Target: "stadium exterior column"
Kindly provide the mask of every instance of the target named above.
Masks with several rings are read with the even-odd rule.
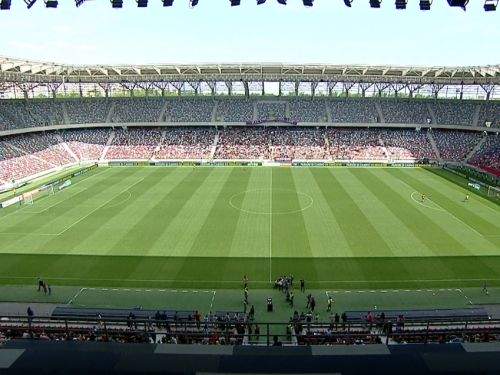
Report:
[[[294,86],[295,92],[295,96],[298,96],[299,88],[299,86],[300,82],[298,81],[295,82],[295,88]]]
[[[249,98],[249,85],[248,81],[244,81],[243,83],[244,87],[245,95],[246,98]]]

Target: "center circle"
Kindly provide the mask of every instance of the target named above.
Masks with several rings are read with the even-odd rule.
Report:
[[[229,205],[235,209],[247,213],[251,214],[272,215],[289,214],[301,212],[311,207],[314,202],[313,198],[308,194],[293,190],[287,189],[277,189],[273,188],[272,190],[268,189],[254,189],[240,192],[231,196],[229,200]]]

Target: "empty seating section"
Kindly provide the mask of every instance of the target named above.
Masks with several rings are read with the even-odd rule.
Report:
[[[188,127],[184,128],[167,128],[165,131],[165,136],[161,144],[154,153],[154,159],[205,159],[209,158],[215,140],[216,132],[215,128],[207,127],[208,128],[194,127]]]
[[[80,100],[76,99],[74,100],[68,100],[66,106],[67,111],[70,123],[78,124],[93,123],[105,123],[113,101],[106,99],[82,99]]]
[[[273,120],[282,120],[288,117],[286,108],[287,106],[287,102],[273,101],[268,102],[262,101],[257,102],[258,121]]]
[[[386,123],[418,124],[426,124],[431,118],[427,108],[426,102],[417,100],[396,100],[388,99],[386,100],[380,100],[381,109]]]
[[[432,135],[434,139],[441,158],[445,161],[451,161],[464,160],[474,147],[480,140],[482,138],[483,134],[476,132],[455,131],[447,130],[433,130]]]
[[[213,99],[209,98],[196,99],[194,98],[186,99],[188,98],[181,98],[177,99],[172,99],[167,102],[166,113],[166,121],[177,122],[210,122],[212,118],[212,115],[215,103]]]
[[[331,111],[332,122],[337,123],[368,123],[377,122],[377,118],[378,116],[374,100],[370,99],[336,99],[329,102],[330,113]]]
[[[114,101],[114,108],[112,117],[112,121],[116,123],[125,122],[158,122],[166,100],[162,98],[125,98]]]
[[[477,104],[476,102],[440,100],[442,101],[432,101],[430,104],[436,116],[437,123],[444,125],[461,125],[472,126],[474,114]]]
[[[161,139],[161,131],[153,128],[144,128],[136,129],[132,128],[127,130],[120,129],[115,131],[115,135],[106,155],[106,158],[111,159],[150,159],[152,156],[156,148],[159,147]]]
[[[10,129],[17,128],[22,128],[46,126],[53,125],[64,124],[64,106],[63,101],[59,101],[47,99],[48,100],[43,99],[41,100],[0,100],[0,111],[7,122],[6,128]]]
[[[295,98],[289,100],[290,112],[290,117],[293,121],[302,122],[328,122],[328,117],[326,111],[326,107],[325,100],[317,98],[313,99],[309,98],[301,98],[297,99]]]
[[[106,144],[112,130],[108,128],[97,129],[89,129],[67,130],[61,132],[62,139],[64,140],[80,161],[99,160],[105,148]]]
[[[253,120],[254,102],[250,100],[244,99],[222,99],[217,101],[217,112],[215,120],[219,122],[248,122]]]

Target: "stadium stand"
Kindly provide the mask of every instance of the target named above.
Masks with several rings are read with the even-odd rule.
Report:
[[[293,121],[302,122],[328,122],[328,117],[326,111],[326,104],[324,99],[318,98],[310,99],[312,98],[289,98],[290,112],[290,116]]]
[[[219,122],[247,122],[253,120],[253,101],[248,99],[232,98],[228,99],[217,99],[217,112],[215,120]]]
[[[91,123],[104,123],[110,110],[112,103],[110,99],[95,99],[88,98],[84,99],[71,99],[66,102],[66,107],[70,123],[82,124]]]
[[[385,100],[380,100],[380,105],[384,116],[385,122],[390,123],[419,124],[425,124],[431,121],[431,116],[428,111],[425,101],[415,100],[400,100],[389,99]]]
[[[271,156],[269,148],[271,133],[270,128],[260,127],[246,127],[244,128],[231,128],[225,129],[220,132],[219,139],[215,155],[215,159],[270,159]]]
[[[290,117],[287,114],[287,102],[281,101],[258,101],[256,105],[257,105],[258,117],[256,118],[260,121],[273,120],[271,121],[279,120],[283,120]]]
[[[380,131],[376,129],[342,129],[344,128],[333,129],[329,128],[326,132],[327,139],[329,144],[330,154],[333,159],[350,160],[384,159],[386,155],[384,148],[379,137]]]
[[[271,142],[272,154],[275,159],[325,159],[327,155],[323,130],[315,129],[306,129],[282,128],[280,129],[276,129],[271,132]]]
[[[479,142],[483,135],[478,132],[452,131],[448,130],[432,130],[432,136],[435,141],[439,153],[442,160],[447,161],[460,161],[465,159],[467,155],[471,152],[475,145]]]
[[[346,99],[338,99],[332,100],[329,104],[332,120],[335,123],[370,123],[377,122],[378,115],[375,104],[375,100],[355,99],[348,98]]]
[[[112,121],[116,123],[125,122],[156,122],[160,119],[161,112],[165,104],[165,99],[161,98],[126,98],[118,100],[113,100],[114,106]]]
[[[210,157],[211,149],[214,143],[216,132],[215,128],[208,128],[191,127],[187,128],[169,128],[165,130],[165,135],[160,146],[154,151],[154,159],[206,159]]]
[[[482,103],[479,114],[478,122],[478,126],[485,126],[488,122],[491,127],[500,127],[500,103],[497,101],[486,103]]]
[[[493,135],[489,135],[486,140],[483,144],[481,148],[475,153],[469,161],[469,163],[480,168],[489,172],[497,176],[500,176],[500,136],[497,134]]]
[[[477,103],[465,101],[445,100],[435,100],[430,104],[436,116],[437,122],[438,124],[449,125],[462,125],[471,126],[473,122],[474,113],[476,109]]]
[[[93,129],[64,130],[60,133],[62,138],[76,155],[80,161],[99,160],[103,152],[111,131],[107,128],[99,129],[98,127]]]
[[[178,98],[176,99],[172,99],[167,102],[166,113],[166,120],[174,122],[211,122],[213,110],[215,103],[212,98]]]
[[[419,160],[424,158],[435,159],[438,157],[434,152],[426,131],[405,130],[401,129],[395,129],[393,130],[385,130],[381,131],[380,136],[386,148],[389,157],[394,160],[415,159]]]
[[[155,150],[160,144],[162,132],[157,129],[138,129],[132,128],[127,130],[122,129],[116,130],[113,140],[104,158],[113,159],[150,159],[152,156]]]

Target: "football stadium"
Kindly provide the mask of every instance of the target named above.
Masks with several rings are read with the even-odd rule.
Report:
[[[42,59],[4,56],[0,58],[0,372],[13,373],[85,373],[310,372],[364,373],[384,358],[379,371],[386,373],[414,373],[495,371],[500,334],[500,65],[448,65],[288,63],[219,63],[101,64],[98,56],[91,57],[96,63],[61,63]],[[445,12],[466,10],[467,1],[447,1]],[[112,0],[105,11],[115,15],[124,4]],[[71,360],[63,364],[49,361],[64,354]],[[498,2],[486,0],[484,10],[495,10]],[[58,1],[44,1],[47,8],[57,8]],[[396,1],[396,9],[405,9],[407,1]],[[10,10],[10,1],[1,1],[2,9]],[[93,5],[75,1],[82,10]],[[81,353],[91,350],[91,362]],[[49,11],[37,5],[40,16]],[[37,1],[24,0],[29,9]],[[147,7],[147,2],[125,5]],[[189,1],[195,13],[198,1]]]

